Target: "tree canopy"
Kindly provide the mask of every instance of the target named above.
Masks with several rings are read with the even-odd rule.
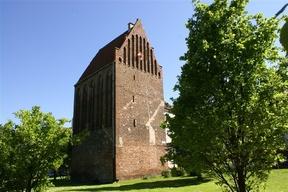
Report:
[[[218,184],[222,186],[228,191],[244,192],[249,191],[257,191],[261,183],[267,179],[268,173],[277,159],[281,158],[277,151],[285,147],[284,135],[288,130],[288,103],[287,60],[279,54],[279,50],[275,45],[279,21],[275,18],[265,18],[262,14],[250,15],[244,10],[249,0],[216,0],[209,5],[194,0],[195,13],[187,24],[189,35],[186,39],[188,50],[181,59],[185,61],[175,89],[179,93],[179,97],[173,100],[172,115],[168,116],[164,125],[170,129],[171,144],[165,157],[190,170],[195,170],[209,173],[218,180]]]
[[[48,171],[59,167],[67,154],[67,146],[71,137],[71,129],[65,128],[64,124],[68,121],[64,119],[56,120],[51,113],[45,113],[40,111],[40,107],[35,106],[30,110],[21,110],[15,113],[16,118],[19,120],[19,124],[10,121],[3,125],[0,125],[0,189],[4,191],[25,191],[30,192],[33,188],[33,191],[40,191],[46,186],[47,182]]]

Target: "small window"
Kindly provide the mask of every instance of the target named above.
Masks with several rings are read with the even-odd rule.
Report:
[[[134,74],[133,76],[133,80],[136,80],[136,78]]]
[[[132,66],[134,69],[135,65],[135,44],[134,35],[132,35]]]
[[[121,63],[122,62],[122,58],[120,56],[119,58],[119,62]]]
[[[135,102],[135,98],[136,97],[132,96],[132,101]]]
[[[154,64],[155,68],[154,73],[155,71],[155,75],[157,75],[157,64],[156,60],[154,60]]]
[[[127,49],[128,53],[128,66],[130,66],[130,62],[131,62],[130,58],[131,54],[131,50],[130,47],[131,49],[130,43],[130,39],[128,39],[128,51]]]
[[[134,57],[136,57],[136,67],[138,70],[139,66],[139,55],[138,57],[139,49],[139,44],[138,35],[136,35],[136,54],[138,54]]]
[[[124,47],[123,60],[124,58],[124,64],[126,64],[126,53],[127,55],[126,51],[126,47]]]
[[[134,119],[133,122],[133,126],[136,127],[136,119]]]

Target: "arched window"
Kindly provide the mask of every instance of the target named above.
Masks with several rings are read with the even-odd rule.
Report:
[[[112,73],[113,72],[109,71],[109,86],[108,84],[109,90],[109,98],[108,96],[109,101],[108,116],[109,117],[108,122],[108,126],[111,127],[112,127],[112,107],[113,103],[112,92],[113,88],[112,79]]]
[[[98,128],[98,115],[99,111],[98,113],[99,93],[99,78],[97,78],[94,83],[94,102],[93,109],[94,107],[93,111],[94,109],[93,118],[93,125],[94,129]]]
[[[95,111],[93,107],[94,105],[94,83],[93,79],[90,83],[89,90],[89,105],[88,103],[89,112],[88,117],[89,115],[88,123],[89,121],[89,129],[91,130],[95,129],[93,128],[94,120],[94,111]]]
[[[138,57],[139,49],[139,41],[138,43],[139,39],[138,41],[138,35],[136,35],[136,67],[138,70],[139,66],[139,55]]]
[[[130,46],[130,39],[128,39],[128,51],[127,49],[128,53],[128,66],[130,66],[131,59],[130,58],[131,51]]]
[[[143,60],[142,56],[143,58],[142,53],[142,37],[140,37],[140,47],[139,45],[141,57],[140,58],[140,69],[142,72],[143,68]]]
[[[135,65],[135,44],[134,35],[132,35],[132,66],[134,69]]]
[[[80,94],[80,90],[78,87],[76,90],[75,88],[75,93],[74,110],[73,125],[73,130],[76,134],[77,133],[81,130],[79,130],[80,125],[79,127],[80,110],[81,101]]]
[[[147,70],[149,74],[150,72],[150,64],[149,59],[150,61],[149,52],[149,44],[147,41],[146,52],[145,54],[147,55],[146,59],[147,57],[146,61],[147,59]]]
[[[125,65],[126,63],[126,53],[127,55],[126,51],[126,47],[124,47],[123,54],[123,61]]]
[[[101,117],[102,113],[102,104],[103,106],[102,99],[102,95],[103,85],[102,78],[103,77],[99,76],[97,84],[98,84],[97,87],[97,109],[96,107],[97,113],[97,127],[100,128],[101,128],[102,122],[102,117],[101,119],[102,115]]]
[[[108,71],[106,75],[106,111],[105,109],[106,116],[105,123],[107,127],[110,127],[112,124],[112,78],[111,71]]]
[[[144,56],[143,60],[144,70],[146,73],[146,41],[144,37],[143,39],[143,58]]]
[[[105,76],[103,76],[101,86],[101,121],[100,119],[101,123],[101,126],[103,129],[106,125],[106,121],[105,123],[106,117],[106,107],[107,109],[106,102],[107,98],[106,91],[106,86],[107,82],[104,80],[106,79]]]
[[[80,129],[82,130],[86,128],[87,128],[88,113],[88,109],[86,108],[88,108],[87,104],[88,96],[87,84],[85,84],[84,87],[83,91],[82,104],[83,108],[82,109],[81,127]]]
[[[157,63],[155,59],[154,61],[154,68],[155,66],[154,70],[156,76],[157,74]]]
[[[153,64],[153,51],[154,50],[150,49],[150,59],[151,69],[151,73],[154,74],[153,71],[154,73]]]

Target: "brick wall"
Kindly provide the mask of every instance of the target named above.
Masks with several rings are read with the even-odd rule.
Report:
[[[112,63],[101,68],[88,78],[76,84],[75,89],[74,115],[73,122],[73,132],[75,136],[79,136],[79,133],[85,130],[89,135],[83,139],[81,144],[73,148],[72,157],[72,168],[71,172],[72,180],[82,182],[96,182],[105,183],[114,181],[114,138],[113,118],[114,110],[114,83],[112,82],[114,74],[114,64]]]
[[[131,32],[122,47],[116,51],[116,63],[115,67],[116,81],[116,139],[116,178],[121,179],[130,178],[148,175],[159,174],[164,167],[161,165],[160,158],[165,152],[165,144],[166,142],[165,131],[159,127],[164,118],[164,109],[163,90],[162,71],[155,58],[153,49],[147,46],[141,50],[139,40],[141,36],[142,42],[142,47],[144,41],[149,43],[140,22],[136,24]],[[135,40],[138,36],[138,49]],[[147,52],[151,53],[152,49],[152,59],[150,54],[148,58]],[[128,57],[129,48],[132,49]],[[134,41],[134,49],[131,46]],[[154,69],[156,63],[157,70]],[[145,61],[143,55],[146,55]],[[128,44],[130,40],[130,47]]]
[[[72,157],[72,169],[71,173],[72,179],[76,181],[95,182],[105,183],[106,182],[112,182],[116,179],[124,179],[159,174],[165,167],[161,166],[160,157],[165,154],[166,140],[165,131],[159,127],[164,118],[163,78],[162,69],[156,59],[154,52],[139,20],[138,19],[131,30],[121,35],[99,51],[97,55],[92,61],[78,82],[75,86],[75,93],[73,127],[73,132],[76,136],[84,130],[88,130],[90,134],[81,144],[73,148]],[[118,44],[120,41],[122,45],[114,50],[114,45]],[[115,60],[109,64],[103,62]]]

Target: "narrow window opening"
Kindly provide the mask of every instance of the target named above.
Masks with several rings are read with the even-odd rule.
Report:
[[[132,96],[132,101],[135,102],[135,98],[136,97]]]
[[[139,48],[138,35],[136,35],[136,67],[138,70],[139,64],[139,55],[138,57]]]
[[[134,74],[133,76],[133,80],[137,79],[136,78]]]
[[[154,74],[153,63],[153,52],[151,48],[150,53],[150,57],[151,69],[151,73]]]
[[[122,62],[122,58],[120,56],[119,58],[119,62],[121,63]]]
[[[130,66],[130,56],[131,52],[130,45],[130,39],[128,39],[128,66]]]
[[[150,61],[149,52],[149,44],[147,41],[146,51],[145,55],[146,54],[147,68],[148,73],[150,73],[150,64],[149,59]]]
[[[134,35],[132,35],[132,66],[134,69],[135,65],[135,44]]]
[[[139,45],[140,49],[140,55],[141,53],[140,62],[140,70],[142,71],[143,70],[143,66],[142,55],[142,37],[140,37],[140,47]]]
[[[144,59],[143,57],[144,61],[143,59],[144,70],[146,73],[146,41],[144,37],[143,39],[143,53]]]
[[[126,47],[124,47],[124,51],[123,56],[124,64],[126,64],[126,53],[127,55],[126,51]]]
[[[154,64],[155,68],[154,73],[155,71],[155,75],[157,75],[157,64],[156,60],[154,60]]]
[[[136,119],[134,119],[133,122],[133,126],[136,127]]]

